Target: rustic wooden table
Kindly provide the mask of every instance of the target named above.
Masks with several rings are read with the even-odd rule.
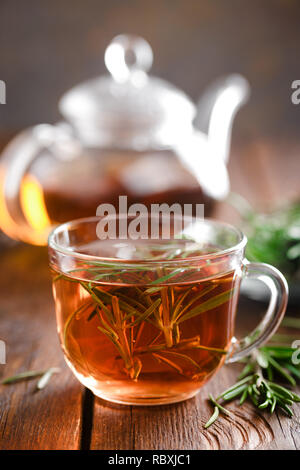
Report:
[[[0,449],[103,449],[118,450],[129,449],[300,449],[300,406],[295,406],[295,416],[290,419],[276,412],[271,416],[264,412],[258,412],[248,403],[241,408],[235,403],[228,405],[235,417],[223,417],[206,431],[203,427],[212,411],[206,399],[209,393],[215,395],[236,380],[239,365],[224,366],[196,397],[180,404],[157,407],[141,407],[112,405],[94,397],[77,381],[64,363],[57,336],[46,249],[18,244],[1,248],[0,293],[0,337],[7,344],[7,365],[0,365],[0,378],[27,370],[59,366],[63,371],[53,376],[46,388],[35,392],[35,379],[0,387]],[[288,199],[296,195],[299,171],[298,152],[294,145],[283,143],[277,144],[259,143],[254,146],[246,146],[235,151],[231,159],[230,170],[234,189],[239,190],[254,203],[275,202],[282,181],[290,181],[284,191]],[[242,299],[239,306],[238,330],[249,329],[263,312],[265,306]],[[224,206],[219,213],[227,217],[227,211]],[[293,316],[298,314],[297,307],[293,307]],[[280,157],[285,148],[285,161]]]

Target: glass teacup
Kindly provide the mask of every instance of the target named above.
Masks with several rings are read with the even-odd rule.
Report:
[[[120,225],[127,230],[134,218],[117,216],[116,238],[99,237],[99,226],[104,220],[100,217],[81,219],[58,226],[49,236],[49,253],[59,337],[67,363],[81,383],[105,400],[124,404],[151,405],[179,402],[195,395],[203,385],[224,363],[239,360],[268,339],[278,327],[285,311],[288,295],[287,284],[281,273],[272,266],[249,262],[243,257],[247,239],[240,231],[232,226],[212,220],[186,220],[183,228],[174,227],[166,238],[160,227],[155,237],[136,239],[120,236]],[[245,276],[263,281],[270,289],[271,296],[269,307],[263,319],[256,329],[245,338],[238,341],[234,336],[234,323],[241,281]],[[153,221],[149,215],[149,224]]]

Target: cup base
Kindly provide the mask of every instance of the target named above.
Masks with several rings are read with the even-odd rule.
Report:
[[[156,392],[150,393],[141,392],[132,394],[132,390],[127,389],[123,385],[122,394],[120,392],[120,384],[118,388],[118,394],[114,394],[110,384],[109,388],[113,393],[105,393],[104,386],[99,386],[99,383],[90,377],[86,377],[78,372],[70,361],[65,357],[66,362],[78,380],[97,397],[108,402],[124,405],[141,406],[155,406],[173,404],[185,401],[194,397],[200,390],[203,384],[197,386],[188,392],[184,392],[182,386],[180,390],[174,390],[167,393],[159,393],[159,389],[156,387]]]
[[[94,395],[99,398],[106,401],[122,405],[143,406],[155,406],[173,404],[185,401],[194,397],[200,390],[193,391],[192,393],[188,393],[179,395],[169,396],[143,396],[137,397],[135,396],[131,397],[129,396],[123,399],[118,398],[120,397],[109,396],[102,393],[97,390],[90,388]]]

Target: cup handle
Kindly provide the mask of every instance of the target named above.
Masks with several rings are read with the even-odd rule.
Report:
[[[235,362],[248,355],[251,351],[267,341],[277,329],[281,322],[285,312],[288,300],[288,286],[286,280],[279,270],[270,265],[262,263],[254,263],[244,260],[244,278],[255,279],[262,281],[270,290],[271,295],[268,308],[262,320],[256,328],[247,336],[240,340],[234,340],[236,341],[233,345],[232,351],[226,359],[226,363],[230,363]]]

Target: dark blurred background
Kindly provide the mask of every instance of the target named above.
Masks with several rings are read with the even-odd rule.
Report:
[[[282,198],[291,199],[299,197],[300,107],[291,103],[291,82],[300,78],[299,61],[300,29],[300,2],[296,0],[252,0],[247,2],[239,0],[82,0],[0,0],[0,78],[7,83],[7,104],[0,106],[0,134],[1,146],[20,129],[41,122],[52,123],[60,119],[57,103],[63,93],[77,83],[106,72],[103,57],[106,46],[115,35],[125,32],[140,35],[149,40],[154,52],[153,74],[164,78],[185,90],[195,101],[210,82],[221,75],[237,72],[242,74],[249,80],[252,92],[250,101],[239,113],[234,124],[231,162],[238,153],[238,166],[244,168],[237,173],[230,168],[232,187],[262,207],[265,202],[278,203]],[[262,175],[259,181],[250,181],[254,172]]]
[[[254,139],[262,136],[298,134],[300,118],[300,107],[291,104],[291,82],[300,77],[299,62],[300,28],[300,2],[296,0],[184,0],[71,0],[0,0],[0,78],[7,83],[7,105],[1,107],[1,131],[12,131],[40,122],[55,122],[58,118],[57,101],[66,90],[78,82],[105,72],[103,57],[105,47],[114,36],[121,33],[134,33],[144,37],[151,43],[154,53],[154,62],[152,73],[171,81],[184,90],[196,100],[202,91],[209,82],[220,75],[235,72],[243,73],[248,79],[252,88],[251,101],[240,113],[235,125],[235,135]]]

